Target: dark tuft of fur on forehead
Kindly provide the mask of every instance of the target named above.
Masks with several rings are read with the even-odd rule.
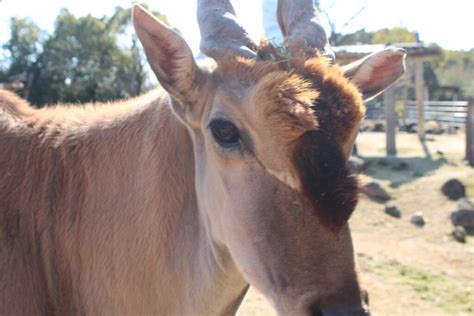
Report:
[[[312,119],[299,120],[302,124],[298,129],[304,132],[309,125],[311,130],[316,127],[333,135],[334,140],[341,146],[347,143],[358,126],[365,113],[362,97],[356,86],[343,76],[342,69],[335,65],[330,65],[324,57],[318,55],[303,62],[290,65],[279,51],[266,41],[262,41],[258,49],[258,55],[261,59],[254,60],[238,57],[234,60],[220,64],[217,72],[223,77],[257,84],[257,88],[263,84],[270,87],[275,87],[281,83],[281,74],[285,72],[288,79],[282,88],[287,91],[297,91],[297,95],[301,95],[300,91],[304,90],[306,95],[319,95],[314,100],[312,108]],[[282,130],[284,134],[286,122],[285,116],[289,118],[293,117],[292,108],[284,105],[285,110],[279,111],[281,119],[276,121],[283,123]],[[275,112],[273,107],[268,106],[264,109],[275,118]],[[277,95],[289,95],[273,88],[271,92]],[[269,104],[263,99],[259,99],[259,104]],[[276,99],[267,92],[265,98]],[[292,135],[288,135],[284,140],[295,139]],[[316,123],[311,126],[304,122],[315,121]],[[295,87],[288,90],[291,81]],[[286,102],[275,102],[282,104],[289,104]],[[294,102],[296,107],[301,102]],[[300,78],[297,80],[290,80],[290,78]],[[294,85],[301,85],[300,89]],[[272,78],[275,82],[271,84]],[[272,128],[279,128],[272,125]]]
[[[347,166],[341,149],[334,140],[332,136],[320,131],[308,131],[297,140],[293,154],[293,160],[301,181],[303,194],[307,198],[315,212],[321,219],[323,224],[333,230],[341,228],[347,222],[357,203],[358,187],[357,179],[350,172]]]
[[[258,54],[260,60],[239,59],[219,66],[222,73],[227,78],[246,81],[256,84],[252,101],[256,114],[260,116],[262,122],[274,137],[275,142],[286,149],[300,180],[300,189],[324,224],[334,230],[340,228],[347,222],[357,203],[358,186],[357,180],[348,170],[342,148],[347,145],[364,115],[365,110],[360,92],[344,75],[340,67],[329,64],[325,58],[318,56],[290,63],[282,58],[281,54],[267,42],[260,45]]]
[[[255,114],[271,133],[279,143],[287,148],[303,133],[308,130],[316,129],[318,125],[317,118],[312,108],[313,104],[320,94],[311,87],[311,82],[304,80],[301,76],[294,74],[289,74],[284,71],[279,71],[268,74],[261,79],[256,86],[252,96],[252,102],[255,107]]]
[[[330,66],[325,58],[321,57],[315,57],[304,62],[304,68],[300,70],[304,78],[313,82],[313,87],[320,92],[320,96],[312,106],[317,116],[320,129],[331,135],[336,142],[341,146],[347,142],[353,134],[354,130],[358,128],[360,122],[365,114],[365,108],[361,94],[355,85],[350,82],[343,74],[342,69],[337,65]]]

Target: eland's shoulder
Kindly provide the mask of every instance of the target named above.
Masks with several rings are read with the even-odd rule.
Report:
[[[83,129],[89,127],[100,126],[105,127],[117,122],[122,122],[147,108],[151,105],[163,101],[158,97],[163,94],[161,89],[155,89],[143,95],[113,102],[99,102],[79,104],[66,103],[50,105],[42,108],[35,108],[26,101],[12,92],[4,90],[0,90],[0,125],[9,127],[27,126],[31,128],[40,128],[59,127],[63,130],[73,130],[78,128]]]

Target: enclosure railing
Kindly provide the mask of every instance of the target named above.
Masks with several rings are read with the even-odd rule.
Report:
[[[424,101],[424,117],[425,121],[435,121],[440,123],[440,124],[452,127],[464,128],[466,124],[468,101]],[[410,123],[417,123],[417,110],[416,101],[409,100],[406,107],[404,120],[405,124]]]

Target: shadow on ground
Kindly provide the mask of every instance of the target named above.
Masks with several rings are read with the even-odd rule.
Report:
[[[390,186],[396,188],[402,185],[413,181],[419,178],[429,174],[440,168],[442,165],[450,163],[444,158],[439,158],[435,160],[419,157],[380,157],[360,156],[366,162],[366,167],[363,173],[375,179],[382,180],[386,180],[390,181]]]

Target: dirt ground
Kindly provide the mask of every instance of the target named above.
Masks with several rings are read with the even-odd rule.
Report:
[[[458,178],[466,185],[468,196],[474,200],[474,168],[466,166],[461,160],[464,156],[465,142],[463,134],[430,136],[423,146],[414,134],[397,134],[397,157],[385,158],[385,133],[361,133],[357,141],[359,153],[368,163],[368,168],[361,177],[362,182],[374,179],[382,184],[393,198],[387,203],[394,203],[403,212],[400,220],[384,214],[384,204],[372,201],[362,195],[358,206],[350,221],[356,255],[362,282],[369,292],[372,315],[474,315],[474,236],[469,236],[465,244],[454,241],[450,235],[453,227],[448,217],[451,212],[456,209],[456,202],[450,201],[440,192],[440,188],[445,181],[451,178]],[[239,316],[270,316],[277,315],[263,296],[252,288],[247,295],[239,311]],[[411,214],[422,211],[428,224],[421,228],[410,223]]]

